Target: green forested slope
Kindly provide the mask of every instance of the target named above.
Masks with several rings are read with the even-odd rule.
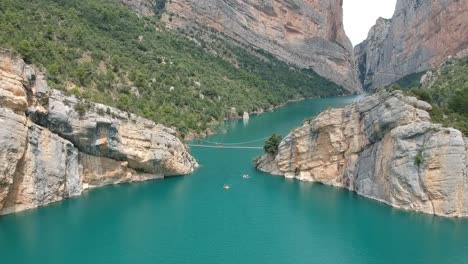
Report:
[[[434,76],[428,87],[413,87],[406,92],[430,103],[433,107],[431,114],[433,121],[448,126],[454,127],[458,129],[468,136],[468,57],[460,59],[447,61],[439,68],[434,71]],[[392,89],[405,89],[398,85],[394,85]]]
[[[281,103],[294,98],[341,95],[345,92],[342,88],[320,77],[308,70],[295,69],[261,51],[251,51],[235,46],[226,46],[225,54],[215,53],[200,42],[178,33],[167,31],[162,23],[155,17],[139,17],[133,11],[121,6],[117,0],[1,0],[0,5],[0,47],[17,50],[27,62],[42,66],[46,70],[50,86],[90,100],[107,104],[132,112],[166,125],[176,126],[183,134],[190,130],[200,132],[224,118],[233,106],[237,112],[252,111]]]

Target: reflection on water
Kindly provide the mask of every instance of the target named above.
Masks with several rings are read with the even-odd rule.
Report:
[[[248,124],[250,119],[251,118],[243,118],[243,124],[245,128]]]

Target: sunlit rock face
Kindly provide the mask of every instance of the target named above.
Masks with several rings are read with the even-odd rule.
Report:
[[[278,1],[266,0],[262,1],[252,0],[172,0],[166,2],[165,12],[163,19],[169,27],[187,29],[211,28],[223,33],[238,42],[257,49],[262,49],[287,62],[302,68],[311,68],[320,75],[335,82],[351,91],[361,91],[361,86],[357,79],[357,70],[354,63],[352,46],[343,29],[343,17],[342,0],[282,0]]]
[[[387,86],[407,75],[425,71],[440,64],[449,57],[468,47],[468,36],[465,31],[468,26],[468,0],[398,0],[395,12],[391,20],[378,19],[376,24],[370,31],[366,40],[355,47],[355,56],[361,82],[366,89],[373,90]]]
[[[31,66],[7,51],[0,51],[0,214],[5,214],[41,206],[70,197],[80,195],[84,189],[106,185],[162,178],[166,176],[189,174],[199,165],[189,153],[187,148],[177,137],[175,131],[153,122],[107,106],[83,101],[74,97],[66,96],[61,92],[49,88],[44,77]]]
[[[273,174],[341,187],[354,191],[363,196],[377,200],[399,208],[432,214],[454,217],[468,217],[468,140],[458,130],[431,123],[429,113],[431,105],[412,97],[407,97],[398,92],[381,92],[344,108],[325,111],[309,122],[294,130],[282,140],[277,155],[264,154],[257,162],[257,166],[260,170]]]

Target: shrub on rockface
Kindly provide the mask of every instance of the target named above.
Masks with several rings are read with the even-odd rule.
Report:
[[[273,134],[265,143],[264,147],[264,151],[267,153],[275,155],[276,153],[277,155],[279,145],[282,139],[282,136],[278,134]]]
[[[445,62],[439,69],[434,70],[434,82],[428,87],[421,88],[417,87],[406,89],[397,83],[388,89],[392,90],[403,90],[408,95],[414,96],[431,104],[432,106],[431,117],[433,122],[441,124],[448,127],[453,127],[461,131],[465,136],[468,135],[468,57]]]

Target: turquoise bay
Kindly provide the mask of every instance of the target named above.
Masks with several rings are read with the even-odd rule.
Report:
[[[258,172],[253,168],[252,159],[261,154],[262,150],[228,149],[206,149],[193,147],[192,152],[202,167],[192,175],[148,182],[111,186],[89,191],[82,196],[45,207],[0,218],[0,247],[1,263],[198,263],[203,264],[214,263],[468,263],[468,220],[443,218],[398,210],[338,188],[275,177]],[[355,101],[357,97],[307,100],[290,104],[274,112],[253,117],[246,123],[241,120],[227,123],[224,128],[225,132],[208,138],[212,141],[231,142],[250,141],[277,133],[286,134],[305,119],[328,107],[340,106]],[[231,184],[229,192],[223,189],[223,184]],[[248,173],[252,178],[242,179],[243,173]]]

